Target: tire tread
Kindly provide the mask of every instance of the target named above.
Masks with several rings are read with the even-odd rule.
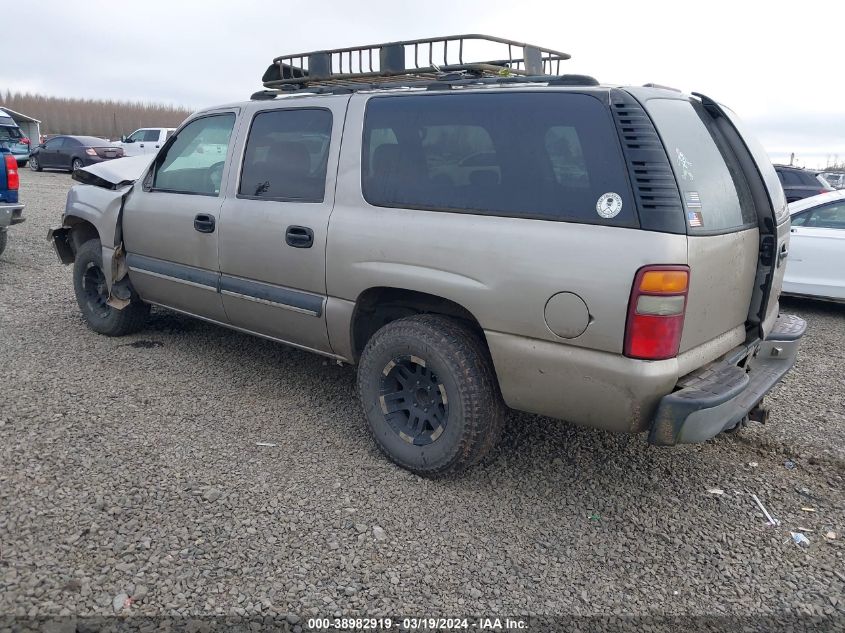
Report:
[[[382,368],[372,366],[379,348],[406,340],[422,339],[429,345],[438,349],[450,365],[458,369],[457,382],[461,399],[465,405],[464,432],[444,463],[428,466],[405,463],[388,452],[375,434],[371,424],[367,425],[370,435],[385,455],[397,464],[422,476],[434,477],[456,474],[479,462],[495,445],[504,427],[505,410],[489,351],[478,333],[457,319],[435,314],[422,314],[396,320],[386,325],[372,336],[362,355],[359,368],[358,391],[366,412],[368,404],[364,399],[362,378],[371,372],[380,373]]]

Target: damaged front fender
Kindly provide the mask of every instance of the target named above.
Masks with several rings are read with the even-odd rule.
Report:
[[[122,216],[124,202],[133,189],[135,183],[144,173],[153,159],[148,155],[110,161],[75,171],[73,178],[81,183],[72,187],[68,194],[61,226],[52,228],[48,233],[48,239],[53,245],[59,259],[64,264],[71,264],[75,259],[75,253],[83,241],[94,237],[94,230],[101,244],[103,270],[109,292],[109,304],[119,309],[128,305],[131,296],[123,247]]]

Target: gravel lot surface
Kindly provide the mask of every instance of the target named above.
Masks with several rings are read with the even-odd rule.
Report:
[[[428,481],[400,470],[381,457],[367,435],[354,390],[354,370],[299,351],[156,309],[145,332],[119,340],[96,335],[84,326],[73,296],[70,268],[59,265],[44,236],[59,221],[70,180],[69,174],[22,171],[27,222],[11,230],[0,266],[0,615],[241,615],[278,617],[294,629],[312,615],[493,615],[524,614],[845,615],[845,306],[791,300],[783,304],[811,324],[797,366],[770,400],[771,421],[701,445],[650,449],[640,437],[616,436],[534,416],[511,413],[504,442],[486,464],[455,480]],[[782,525],[769,527],[750,494],[755,493]],[[789,531],[802,531],[811,542],[807,548],[793,544]]]

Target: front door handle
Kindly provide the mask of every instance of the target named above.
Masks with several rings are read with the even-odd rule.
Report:
[[[286,244],[295,248],[309,248],[313,246],[314,236],[313,230],[307,227],[299,226],[289,226],[286,231]]]
[[[215,220],[214,216],[207,214],[197,214],[194,219],[194,227],[196,231],[203,233],[213,233],[215,229]]]

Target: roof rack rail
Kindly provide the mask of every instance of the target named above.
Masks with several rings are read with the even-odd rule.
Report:
[[[358,89],[376,88],[402,77],[417,81],[438,81],[446,74],[457,74],[469,78],[556,76],[560,74],[560,62],[570,58],[569,54],[522,42],[480,34],[466,34],[395,42],[283,55],[275,58],[262,77],[263,86],[270,89],[293,90],[311,87],[358,84],[365,84]],[[471,48],[495,49],[502,54],[491,59],[468,61],[468,43]]]

